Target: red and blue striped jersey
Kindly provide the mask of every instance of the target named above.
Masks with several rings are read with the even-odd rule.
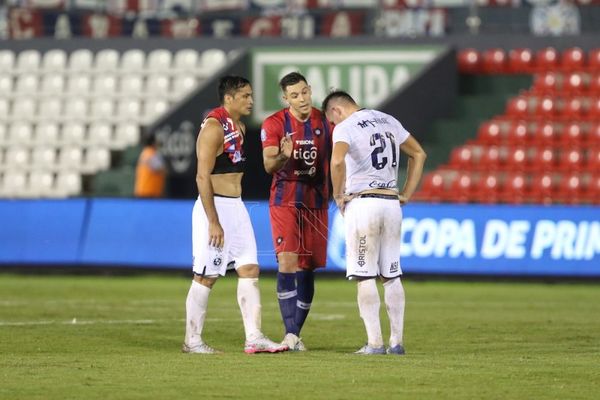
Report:
[[[216,158],[212,174],[218,174],[244,172],[246,159],[244,155],[243,143],[244,139],[243,133],[238,130],[228,112],[225,108],[221,106],[210,111],[202,123],[202,127],[208,118],[215,118],[223,127],[224,134],[223,153]]]
[[[280,170],[273,174],[270,196],[270,206],[284,206],[303,207],[317,209],[328,208],[329,194],[329,161],[331,153],[332,143],[331,133],[333,128],[319,109],[313,108],[309,119],[304,122],[298,120],[290,113],[289,109],[283,109],[269,116],[262,124],[261,137],[263,148],[274,146],[279,148],[280,142],[284,135],[288,135],[293,143],[293,149],[292,156]]]

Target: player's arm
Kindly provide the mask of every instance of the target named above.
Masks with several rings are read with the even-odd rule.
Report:
[[[198,159],[196,180],[198,189],[201,199],[209,224],[209,245],[216,247],[222,247],[224,240],[224,233],[219,221],[218,216],[214,202],[214,192],[211,180],[211,173],[215,164],[218,151],[223,145],[223,129],[221,125],[217,120],[210,118],[205,123],[201,130],[197,140],[196,149]]]
[[[341,141],[336,141],[333,146],[332,154],[330,163],[333,194],[334,199],[338,207],[343,214],[345,206],[346,200],[344,195],[345,189],[346,172],[345,157],[348,151],[349,147],[348,143]]]
[[[293,148],[293,143],[291,138],[287,134],[282,134],[280,139],[276,132],[283,132],[283,127],[273,123],[272,121],[268,119],[263,124],[261,135],[265,135],[263,139],[263,161],[264,167],[267,173],[272,174],[280,170],[286,163],[292,154]]]
[[[403,143],[400,146],[401,151],[408,155],[407,178],[402,191],[399,196],[400,202],[404,204],[410,199],[417,187],[422,176],[423,168],[427,155],[417,140],[408,135],[408,139]]]

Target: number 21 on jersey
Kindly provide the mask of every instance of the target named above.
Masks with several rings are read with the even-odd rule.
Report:
[[[380,170],[384,168],[387,165],[389,152],[386,152],[387,144],[386,138],[391,144],[392,167],[397,167],[397,153],[395,139],[394,135],[390,132],[385,132],[385,134],[377,133],[373,133],[370,140],[370,145],[374,148],[371,154],[372,165],[375,169]]]

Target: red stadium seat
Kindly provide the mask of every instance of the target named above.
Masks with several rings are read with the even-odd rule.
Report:
[[[551,71],[547,71],[535,75],[534,80],[533,87],[537,92],[548,93],[554,93],[558,91],[559,87],[559,75],[555,72]]]
[[[578,171],[582,169],[584,164],[584,159],[582,150],[575,148],[568,149],[561,149],[560,153],[559,162],[559,168],[566,172]]]
[[[536,148],[533,154],[531,164],[531,169],[536,172],[547,172],[552,170],[556,168],[556,158],[555,151],[550,147],[543,147],[539,148]]]
[[[534,69],[534,60],[532,50],[524,48],[518,49],[513,49],[509,51],[508,64],[508,72],[515,73],[531,73]]]
[[[577,47],[573,47],[563,51],[561,57],[561,66],[563,70],[572,71],[577,69],[579,70],[583,68],[586,62],[585,58],[585,54],[582,49]]]
[[[478,51],[472,48],[467,48],[460,51],[457,56],[458,62],[459,72],[465,74],[473,74],[481,72],[482,67],[481,62],[481,57]]]
[[[600,48],[595,48],[597,49],[593,49],[588,52],[588,69],[593,72],[599,72],[600,70]]]
[[[487,121],[482,123],[479,127],[477,135],[479,142],[483,144],[498,144],[501,140],[501,131],[500,124],[495,121]]]
[[[473,150],[471,146],[467,145],[463,145],[455,148],[452,150],[449,164],[451,168],[459,170],[466,169],[470,169],[473,164]]]
[[[551,204],[552,200],[554,185],[551,173],[544,172],[533,176],[529,190],[528,195],[532,202],[542,204]]]
[[[523,171],[527,168],[529,160],[528,159],[528,153],[525,147],[511,147],[507,149],[506,160],[506,169],[513,171]]]
[[[567,92],[571,94],[578,94],[586,90],[586,82],[582,73],[578,72],[573,72],[564,76],[564,80],[562,86],[563,91]]]
[[[536,70],[541,71],[547,71],[556,69],[558,66],[559,58],[558,53],[555,48],[550,47],[545,48],[536,52],[535,62]]]
[[[506,203],[515,204],[520,204],[524,202],[527,189],[527,183],[526,176],[519,172],[517,173],[508,174],[505,178],[500,197],[501,201]]]
[[[596,147],[590,148],[587,152],[587,156],[585,162],[585,168],[593,173],[600,174],[600,144],[596,143]]]
[[[590,130],[588,132],[584,139],[586,147],[590,147],[599,146],[600,142],[600,121],[599,123],[592,125]]]
[[[500,181],[497,174],[493,173],[489,173],[482,176],[478,184],[476,189],[473,193],[473,200],[479,203],[494,204],[499,201],[500,189]]]
[[[561,177],[554,198],[562,203],[571,204],[577,204],[581,202],[582,192],[582,183],[579,174],[569,174]]]
[[[468,202],[474,198],[473,194],[472,192],[474,188],[473,184],[473,180],[470,174],[466,173],[462,173],[451,183],[450,190],[446,197],[449,201],[460,203],[464,203]]]
[[[421,188],[415,195],[415,199],[419,200],[423,200],[436,202],[440,201],[445,191],[444,186],[444,178],[442,174],[438,172],[434,172],[426,175],[423,179],[423,183]]]
[[[492,48],[484,51],[482,56],[483,58],[483,71],[487,73],[493,74],[502,73],[506,71],[506,54],[504,50],[499,48]]]
[[[508,133],[508,144],[514,146],[518,145],[522,145],[529,141],[530,137],[529,136],[529,128],[527,123],[523,121],[517,121],[510,125]]]
[[[588,112],[588,116],[593,120],[600,120],[600,96],[596,96],[591,98],[590,106]]]
[[[589,88],[589,92],[593,95],[597,95],[596,96],[600,95],[600,72],[594,72],[590,74]]]
[[[562,116],[568,119],[580,119],[586,114],[586,110],[584,104],[584,98],[577,96],[565,98],[563,106],[561,113]]]
[[[500,166],[500,147],[491,145],[485,148],[479,163],[477,165],[480,169],[489,171],[493,171],[497,170]]]
[[[600,173],[596,171],[594,174],[592,174],[587,185],[585,185],[583,189],[582,197],[587,203],[599,205],[600,203]]]
[[[559,136],[560,136],[561,130],[558,126],[550,122],[546,122],[542,123],[541,122],[536,125],[534,132],[534,142],[538,145],[542,145],[546,146],[553,145]]]
[[[536,102],[535,109],[535,114],[540,117],[547,118],[554,118],[557,113],[557,104],[555,98],[548,96],[544,96],[542,97],[538,97]]]
[[[527,116],[529,112],[528,107],[529,107],[528,102],[528,98],[523,95],[519,95],[508,100],[506,111],[508,116],[515,118],[523,118]]]
[[[581,146],[584,140],[584,128],[581,123],[575,122],[571,122],[565,125],[562,135],[560,137],[560,143],[562,147],[577,147]]]

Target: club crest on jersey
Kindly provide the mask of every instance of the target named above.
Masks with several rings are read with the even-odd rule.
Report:
[[[315,134],[315,135],[319,136],[321,133],[321,131],[318,127],[317,130],[316,128],[314,132]]]
[[[263,128],[261,131],[261,140],[262,142],[266,141],[267,137],[267,134],[265,130]]]
[[[233,163],[237,163],[241,161],[242,161],[242,159],[241,152],[238,150],[233,153],[232,160]]]

